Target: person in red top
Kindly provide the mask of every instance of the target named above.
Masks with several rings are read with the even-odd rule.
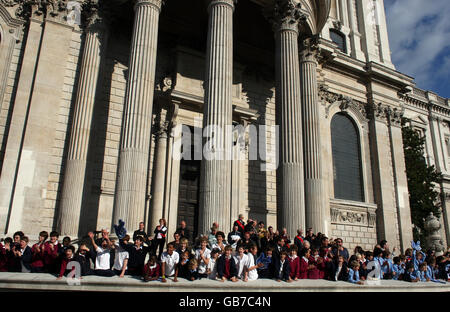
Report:
[[[331,248],[329,247],[321,247],[320,252],[320,256],[319,258],[317,267],[319,271],[319,279],[328,279],[329,275],[329,273],[332,263],[332,259]]]
[[[38,243],[37,243],[32,246],[32,255],[31,272],[34,273],[43,273],[44,271],[44,259],[43,255],[44,249],[44,244],[48,237],[48,233],[49,232],[43,231],[39,233],[39,238]]]
[[[152,255],[146,264],[143,269],[143,278],[145,282],[157,280],[160,276],[160,266],[157,262],[157,257],[154,255]]]
[[[0,272],[8,272],[8,252],[10,249],[10,242],[7,240],[4,241],[5,245],[4,246],[1,242],[0,245]]]
[[[298,251],[298,249],[296,245],[292,245],[289,250],[290,252],[288,259],[290,266],[290,278],[295,281],[297,281],[299,277],[300,273],[300,259],[297,255]]]
[[[320,277],[320,271],[318,268],[320,256],[319,257],[319,252],[317,249],[313,249],[312,254],[309,259],[308,279],[319,279]]]
[[[57,273],[58,268],[57,265],[58,251],[61,247],[61,246],[58,241],[59,233],[55,231],[54,231],[50,233],[50,240],[45,243],[44,244],[43,258],[44,262],[45,271],[48,273]]]
[[[76,261],[74,260],[74,256],[75,248],[72,246],[68,246],[65,251],[65,257],[62,259],[58,277],[57,276],[58,281],[60,278],[61,280],[63,276],[67,276],[71,271],[75,270],[75,266],[71,269],[67,269],[67,265],[72,261]]]
[[[299,278],[302,279],[307,279],[308,277],[309,262],[310,256],[310,249],[303,249],[301,254],[302,258],[300,260],[300,267]]]
[[[238,226],[238,230],[240,233],[244,233],[246,232],[245,229],[244,215],[242,214],[240,214],[238,220],[235,221],[233,225],[234,226]]]

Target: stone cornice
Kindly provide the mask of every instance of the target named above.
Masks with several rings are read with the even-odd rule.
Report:
[[[265,12],[266,17],[273,27],[274,32],[276,33],[287,30],[294,31],[298,33],[299,23],[306,21],[307,17],[301,10],[301,4],[296,2],[292,0],[275,0],[273,7],[267,9]]]

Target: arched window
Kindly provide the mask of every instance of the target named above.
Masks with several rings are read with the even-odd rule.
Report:
[[[331,134],[332,148],[333,166],[334,188],[334,198],[341,199],[363,202],[364,200],[362,177],[361,158],[359,137],[359,133],[357,128],[353,121],[346,114],[338,113],[333,116],[331,123]]]
[[[330,29],[330,37],[333,43],[337,44],[338,48],[344,53],[347,53],[346,40],[346,36],[339,31],[334,29]]]

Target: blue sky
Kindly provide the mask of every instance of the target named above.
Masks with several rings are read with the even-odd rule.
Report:
[[[443,97],[450,98],[450,0],[384,0],[389,35],[390,47],[392,54],[392,60],[398,71],[414,77],[418,87],[427,90],[431,90]]]

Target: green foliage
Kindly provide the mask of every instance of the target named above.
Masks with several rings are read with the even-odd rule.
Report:
[[[403,126],[402,130],[407,179],[408,185],[412,222],[415,227],[413,231],[414,239],[423,241],[426,234],[424,227],[424,219],[432,212],[436,217],[440,217],[440,208],[439,199],[440,193],[434,189],[442,181],[442,174],[438,173],[434,166],[428,166],[424,157],[424,152],[425,138],[420,136],[418,132],[408,126]]]

